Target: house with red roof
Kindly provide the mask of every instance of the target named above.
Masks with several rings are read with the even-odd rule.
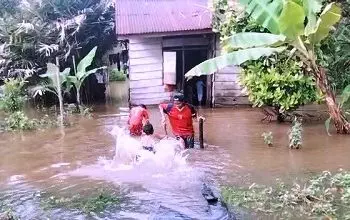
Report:
[[[207,59],[218,55],[220,50],[218,38],[212,30],[212,15],[208,5],[208,0],[116,0],[116,32],[119,40],[123,40],[128,43],[129,95],[130,103],[134,105],[139,104],[153,105],[170,100],[175,91],[183,92],[188,102],[195,105],[222,106],[247,103],[247,98],[242,94],[241,89],[237,82],[239,70],[237,67],[229,67],[211,76],[205,76],[187,81],[184,76],[187,71]],[[201,103],[198,102],[198,92],[196,84],[201,80],[203,99]]]

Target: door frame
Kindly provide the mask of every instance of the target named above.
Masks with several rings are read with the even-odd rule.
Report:
[[[181,56],[183,61],[182,64],[182,75],[184,76],[185,74],[185,51],[205,50],[207,51],[207,54],[206,59],[209,59],[210,57],[211,49],[210,45],[204,45],[202,46],[189,46],[169,47],[163,47],[162,50],[162,55],[164,51],[165,52],[177,52],[181,51]],[[209,74],[206,78],[207,85],[206,90],[206,106],[210,107],[212,103],[211,104],[212,98],[211,90],[212,84],[212,78]],[[182,91],[184,91],[185,83],[185,78],[186,77],[182,77],[181,87]]]

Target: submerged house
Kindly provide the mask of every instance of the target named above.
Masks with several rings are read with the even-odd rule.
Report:
[[[131,104],[142,104],[150,105],[169,100],[175,91],[182,91],[185,95],[187,101],[195,105],[199,105],[196,86],[198,80],[203,81],[203,98],[202,105],[211,106],[229,106],[239,104],[248,104],[247,98],[242,94],[241,89],[237,82],[238,78],[239,68],[235,67],[228,67],[211,76],[205,76],[187,81],[183,75],[192,68],[207,59],[219,55],[220,48],[218,38],[212,30],[212,19],[207,0],[116,0],[116,29],[118,40],[124,40],[128,41],[129,73],[129,99]]]

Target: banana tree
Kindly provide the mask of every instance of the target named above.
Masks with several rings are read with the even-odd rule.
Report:
[[[341,18],[341,9],[334,3],[327,4],[321,13],[322,6],[319,0],[305,0],[301,1],[287,0],[240,0],[240,3],[244,5],[246,12],[262,26],[272,33],[252,33],[250,32],[234,34],[223,43],[236,50],[218,57],[205,61],[191,69],[186,75],[187,78],[207,74],[212,74],[222,68],[232,65],[240,65],[249,60],[255,60],[261,57],[270,55],[276,52],[280,52],[288,48],[292,54],[296,55],[307,67],[308,72],[314,76],[318,88],[325,96],[325,100],[329,110],[330,118],[334,123],[338,133],[350,134],[350,125],[341,109],[341,106],[337,104],[334,93],[329,84],[325,69],[320,66],[317,62],[317,58],[315,54],[315,48],[321,41],[327,37],[334,26]]]
[[[39,75],[42,78],[47,79],[40,84],[30,89],[33,94],[33,97],[36,97],[38,95],[43,95],[43,93],[48,92],[55,94],[58,98],[59,91],[63,86],[63,84],[67,82],[67,76],[68,78],[70,72],[70,68],[66,68],[63,72],[59,72],[59,67],[56,65],[52,63],[47,63],[47,71],[45,74]],[[59,77],[57,79],[57,73]]]
[[[46,78],[47,80],[46,82],[40,85],[34,86],[36,87],[31,88],[31,90],[34,94],[33,93],[33,97],[36,97],[37,95],[41,95],[46,92],[49,92],[54,94],[58,97],[59,101],[60,113],[60,123],[63,128],[63,103],[62,90],[62,85],[66,83],[70,72],[70,68],[66,68],[63,72],[60,72],[58,66],[52,63],[47,63],[47,71],[45,74],[39,75],[42,78]]]
[[[75,76],[68,76],[67,79],[68,86],[70,89],[73,84],[76,89],[77,96],[77,103],[79,107],[82,103],[80,95],[82,86],[86,78],[90,75],[101,69],[103,69],[106,67],[101,67],[89,70],[86,69],[91,65],[96,53],[97,47],[94,47],[79,63],[75,72]]]

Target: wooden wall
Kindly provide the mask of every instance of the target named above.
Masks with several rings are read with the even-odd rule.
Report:
[[[130,93],[130,103],[134,105],[141,104],[154,105],[166,100],[170,100],[172,93],[164,91],[163,80],[163,57],[162,50],[163,46],[174,46],[192,44],[194,45],[199,43],[198,39],[188,41],[185,39],[175,39],[149,38],[131,37],[129,40],[129,59]],[[239,78],[240,68],[235,66],[231,66],[223,69],[214,74],[212,81],[212,91],[208,90],[211,94],[212,102],[214,107],[220,107],[238,105],[249,105],[250,103],[247,97],[243,92],[238,82]],[[216,40],[216,47],[215,54],[216,56],[220,55],[220,49],[219,40]],[[208,43],[208,39],[202,39],[200,43]]]
[[[249,105],[250,103],[247,96],[242,92],[242,88],[239,84],[239,79],[240,67],[235,66],[231,66],[223,69],[214,74],[213,87],[213,99],[214,107],[220,107],[238,105]],[[216,56],[219,56],[221,54],[219,41],[217,38],[216,49]]]
[[[163,84],[163,66],[162,43],[162,38],[138,38],[134,37],[129,39],[129,61],[130,93],[130,103],[134,105],[140,104],[151,105],[158,104],[163,101],[170,99],[171,93],[165,92]]]

